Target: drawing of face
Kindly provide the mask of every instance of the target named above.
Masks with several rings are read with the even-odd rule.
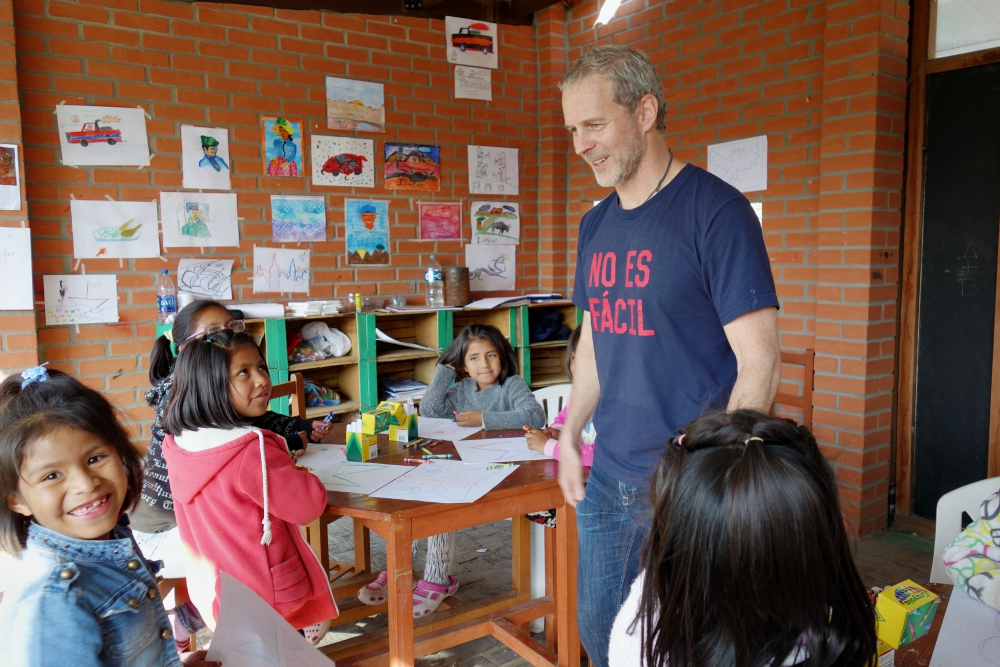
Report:
[[[209,158],[216,156],[218,151],[218,147],[216,144],[212,146],[202,146],[203,150],[206,156],[211,157]]]
[[[278,135],[285,141],[289,140],[291,136],[289,132],[285,128],[280,126],[276,126],[275,130]]]
[[[372,212],[364,212],[360,214],[362,221],[367,229],[373,229],[373,227],[377,217],[377,214]]]
[[[614,101],[613,83],[601,76],[591,76],[572,85],[563,91],[562,102],[565,125],[572,135],[575,152],[586,160],[593,170],[598,184],[604,187],[616,187],[630,180],[635,174],[644,157],[645,147],[642,134],[635,116]]]

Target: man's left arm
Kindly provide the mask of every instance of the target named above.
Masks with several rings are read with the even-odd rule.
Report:
[[[729,412],[739,409],[751,409],[769,414],[780,380],[781,370],[777,323],[777,308],[767,307],[741,315],[723,327],[737,362],[737,378],[727,408]]]

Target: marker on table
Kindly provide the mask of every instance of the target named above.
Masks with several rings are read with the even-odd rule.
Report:
[[[421,458],[425,459],[452,459],[454,455],[452,454],[433,454],[431,455],[426,455]]]
[[[517,464],[514,463],[502,463],[504,464],[499,464],[486,467],[486,470],[495,470],[513,467]]]

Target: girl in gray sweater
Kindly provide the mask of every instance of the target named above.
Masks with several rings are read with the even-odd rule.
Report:
[[[474,324],[465,328],[440,358],[434,377],[421,401],[420,415],[437,418],[454,418],[459,426],[483,426],[486,430],[500,429],[545,428],[546,414],[518,373],[517,357],[509,342],[495,326]],[[428,538],[428,550],[423,579],[418,581],[413,594],[413,616],[417,618],[434,612],[442,600],[458,591],[458,582],[449,572],[454,550],[456,533],[451,532]],[[358,599],[367,604],[380,604],[386,600],[386,573],[382,572],[377,580],[359,590]],[[460,371],[469,376],[453,384]]]

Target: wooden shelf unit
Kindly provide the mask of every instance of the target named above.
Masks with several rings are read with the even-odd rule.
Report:
[[[518,338],[524,343],[517,349],[521,375],[532,389],[569,382],[565,367],[565,352],[567,340],[555,340],[530,343],[530,323],[533,318],[548,312],[558,312],[563,325],[572,330],[581,324],[583,311],[568,300],[559,300],[525,305],[517,308],[517,318]]]

